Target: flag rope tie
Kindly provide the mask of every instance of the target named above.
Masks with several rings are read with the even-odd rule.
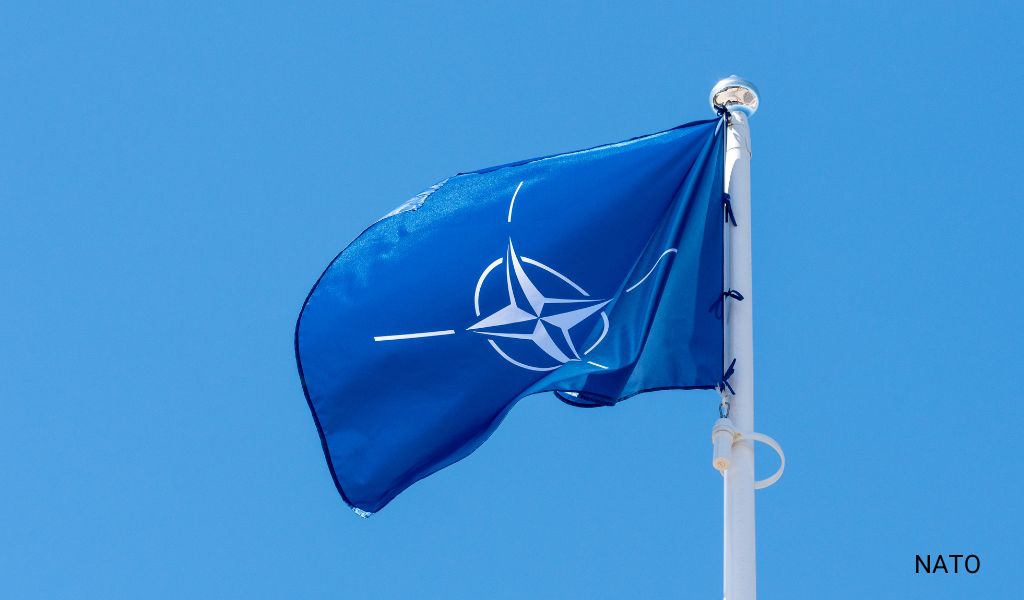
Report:
[[[731,395],[735,395],[735,392],[729,383],[729,380],[734,373],[734,368],[736,363],[736,359],[733,359],[723,375],[718,387],[719,391],[724,393],[727,388]]]
[[[737,225],[731,203],[731,195],[728,193],[723,193],[722,197],[724,205],[724,215],[726,223],[730,223],[734,226],[738,226]]]
[[[741,293],[733,289],[729,289],[721,294],[709,308],[709,312],[714,312],[717,318],[722,318],[724,306],[724,302],[726,298],[731,298],[742,302],[745,298]]]

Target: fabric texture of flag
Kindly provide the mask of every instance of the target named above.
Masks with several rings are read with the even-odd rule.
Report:
[[[719,309],[723,290],[722,120],[696,122],[623,142],[460,174],[433,186],[369,227],[334,259],[308,295],[296,324],[295,347],[300,377],[335,484],[345,501],[363,516],[375,512],[416,481],[467,456],[490,435],[520,397],[546,391],[575,406],[608,406],[646,390],[713,388],[722,380],[723,327]]]

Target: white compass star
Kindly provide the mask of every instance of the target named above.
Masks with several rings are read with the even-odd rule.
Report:
[[[550,298],[544,296],[527,276],[510,240],[505,258],[506,278],[509,297],[509,304],[467,328],[480,334],[493,337],[529,340],[553,359],[561,363],[581,359],[569,333],[572,328],[601,310],[609,301],[586,298],[576,299]]]

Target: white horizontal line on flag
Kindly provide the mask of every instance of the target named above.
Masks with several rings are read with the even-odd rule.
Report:
[[[454,334],[455,330],[444,330],[440,331],[434,331],[415,333],[377,336],[372,339],[377,342],[419,338],[441,336]]]
[[[598,367],[602,369],[608,369],[608,367],[592,361],[587,361],[588,364]]]

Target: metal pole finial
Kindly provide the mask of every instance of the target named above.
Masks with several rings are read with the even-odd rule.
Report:
[[[748,116],[752,115],[757,111],[759,104],[759,97],[757,89],[752,83],[735,75],[732,75],[721,80],[712,88],[709,99],[712,108],[718,113],[724,110],[741,112]]]

